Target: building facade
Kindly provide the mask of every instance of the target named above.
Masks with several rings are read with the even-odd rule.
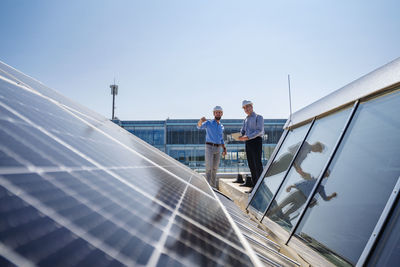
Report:
[[[196,129],[198,120],[190,119],[174,120],[168,119],[166,120],[140,121],[126,121],[114,120],[114,122],[133,134],[179,161],[195,170],[202,172],[205,168],[205,161],[204,157],[205,153],[205,131]],[[228,119],[220,121],[225,127],[224,138],[227,148],[227,155],[220,162],[220,167],[219,171],[225,172],[248,171],[244,142],[236,141],[230,136],[233,133],[239,132],[242,126],[243,120],[239,119]],[[266,164],[270,156],[282,134],[284,125],[287,120],[281,119],[264,119],[264,125],[265,133],[263,143],[263,151],[262,158],[263,164]]]

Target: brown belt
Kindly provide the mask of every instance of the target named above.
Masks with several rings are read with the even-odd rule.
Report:
[[[210,142],[206,142],[207,145],[215,146],[220,147],[218,146],[222,146],[222,144],[215,144]]]

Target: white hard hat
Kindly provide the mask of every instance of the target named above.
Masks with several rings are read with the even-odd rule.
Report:
[[[247,105],[253,105],[253,103],[249,100],[243,100],[242,103],[242,107],[246,106]]]
[[[214,111],[223,111],[222,107],[220,106],[215,106],[213,110]]]

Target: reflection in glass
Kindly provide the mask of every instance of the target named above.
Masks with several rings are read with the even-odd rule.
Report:
[[[368,266],[379,266],[386,267],[397,266],[400,261],[400,210],[399,199],[395,205],[395,209],[391,216],[389,222],[386,226],[382,236],[378,241],[378,245],[374,251]]]
[[[320,175],[322,169],[326,163],[350,113],[350,109],[346,109],[338,113],[316,120],[306,140],[300,150],[288,175],[278,193],[267,214],[269,218],[282,226],[289,231],[296,223],[305,203],[313,188],[317,179]],[[324,189],[318,191],[323,200],[328,201],[335,197],[337,193],[326,194]],[[311,202],[315,205],[317,202]]]
[[[337,192],[338,194],[334,201],[320,201],[320,196],[316,193],[315,198],[319,204],[312,207],[308,207],[304,218],[295,234],[309,245],[320,252],[335,264],[341,265],[345,263],[355,264],[362,252],[382,212],[400,174],[400,93],[396,92],[389,95],[374,99],[360,105],[336,154],[329,168],[331,172],[330,177],[322,180],[322,184],[327,192]]]
[[[288,134],[277,155],[276,156],[274,161],[269,168],[264,178],[250,204],[251,208],[252,207],[258,211],[263,214],[270,202],[273,196],[276,192],[285,174],[288,167],[301,143],[304,138],[309,127],[309,124],[308,124],[301,127],[297,128],[290,132]]]

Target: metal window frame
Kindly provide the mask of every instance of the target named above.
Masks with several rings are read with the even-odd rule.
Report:
[[[376,247],[378,242],[383,234],[386,225],[389,220],[397,202],[399,201],[400,181],[400,176],[399,176],[395,186],[376,225],[362,253],[357,262],[356,267],[361,267],[366,265],[369,261]]]
[[[287,169],[279,186],[278,187],[278,188],[267,207],[260,221],[261,222],[262,222],[271,206],[277,195],[282,186],[286,179],[288,174],[290,171],[297,157],[299,152],[303,146],[313,126],[316,119],[315,117],[314,117],[310,124],[310,125],[301,143]]]
[[[354,104],[349,116],[347,120],[331,153],[318,178],[316,183],[313,188],[307,200],[303,209],[300,214],[299,218],[297,222],[290,232],[289,237],[285,244],[286,246],[294,235],[300,224],[305,214],[308,207],[315,195],[317,191],[317,189],[320,185],[323,179],[325,173],[328,169],[331,164],[332,161],[335,156],[338,149],[349,127],[358,108],[360,102],[358,99]]]
[[[246,211],[249,207],[251,202],[258,191],[259,188],[262,182],[265,178],[265,176],[273,161],[275,160],[276,156],[281,148],[282,145],[286,139],[287,136],[290,131],[286,129],[285,129],[281,136],[281,137],[269,160],[268,161],[268,162],[256,184],[254,189],[253,190],[246,207]]]

